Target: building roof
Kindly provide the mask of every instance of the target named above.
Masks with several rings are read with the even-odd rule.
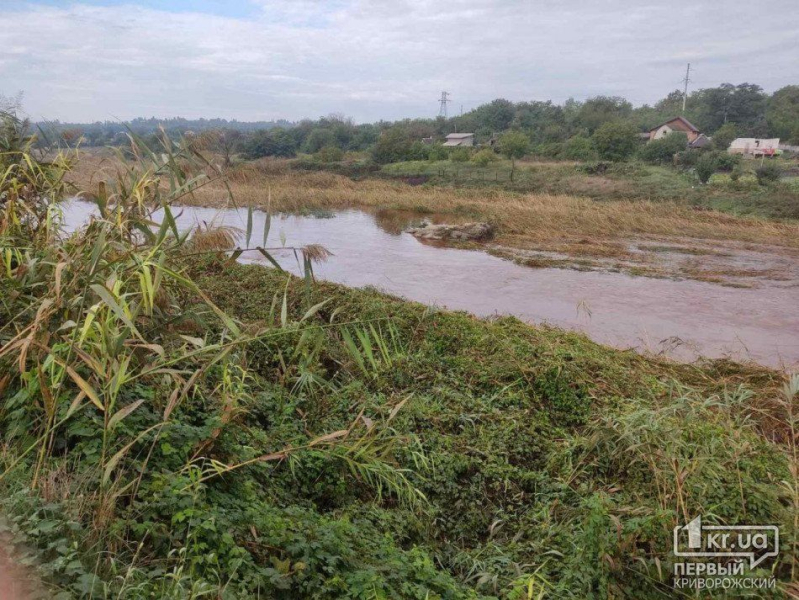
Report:
[[[780,140],[780,138],[737,138],[730,144],[730,148],[744,148],[755,145],[757,149],[768,148],[778,148]]]
[[[700,134],[697,138],[688,144],[690,148],[701,148],[706,146],[710,144],[712,140],[704,134]]]
[[[699,129],[694,126],[691,122],[681,116],[677,116],[669,119],[666,121],[661,123],[655,127],[651,128],[650,131],[656,130],[663,126],[671,123],[675,121],[679,121],[680,122],[691,131],[698,133]]]
[[[474,136],[474,133],[451,133],[446,136],[447,139],[463,139]]]

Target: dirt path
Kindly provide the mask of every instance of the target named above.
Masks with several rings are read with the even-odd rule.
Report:
[[[28,568],[18,564],[13,558],[14,550],[8,535],[0,535],[0,600],[30,600],[46,598],[46,593],[40,583]]]

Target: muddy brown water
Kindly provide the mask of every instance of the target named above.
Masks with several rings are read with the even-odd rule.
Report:
[[[753,289],[738,289],[690,280],[655,279],[608,272],[584,272],[566,269],[524,267],[480,251],[429,246],[403,231],[406,226],[425,217],[392,211],[380,211],[374,214],[353,210],[307,216],[287,215],[273,216],[268,246],[320,244],[335,254],[327,262],[314,266],[316,277],[353,287],[372,286],[385,292],[430,305],[469,312],[478,316],[513,315],[530,323],[543,323],[583,332],[599,343],[691,361],[700,356],[754,361],[764,365],[790,370],[799,366],[799,287],[769,286]],[[185,228],[204,221],[246,229],[247,212],[182,206],[178,224]],[[93,205],[73,199],[65,208],[65,228],[70,231],[88,220]],[[274,254],[285,268],[299,275],[300,270],[291,250],[278,250]],[[265,213],[254,213],[253,240],[261,240]],[[243,260],[259,262],[252,252]]]

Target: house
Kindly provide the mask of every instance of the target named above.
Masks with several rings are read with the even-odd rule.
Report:
[[[699,134],[693,141],[689,142],[688,147],[694,149],[700,149],[709,146],[712,142],[711,138],[708,137],[704,134]]]
[[[445,147],[470,147],[474,146],[474,133],[451,133],[446,136],[446,142],[442,145]]]
[[[673,132],[684,132],[688,137],[689,144],[693,142],[700,136],[700,132],[695,126],[682,116],[678,116],[664,122],[657,126],[649,130],[649,141],[653,140],[660,139]]]
[[[765,139],[759,138],[736,138],[730,145],[728,152],[732,154],[736,154],[749,155],[758,157],[763,156],[773,156],[780,153],[779,148],[780,138]]]

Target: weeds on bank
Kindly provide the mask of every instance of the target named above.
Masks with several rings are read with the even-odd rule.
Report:
[[[25,147],[5,156],[0,197],[3,271],[0,280],[0,425],[5,443],[0,454],[0,502],[15,529],[38,552],[46,582],[64,597],[456,598],[660,598],[670,595],[670,528],[701,510],[724,523],[767,522],[782,526],[788,548],[772,568],[785,585],[796,575],[796,379],[778,396],[779,374],[718,361],[705,367],[674,365],[600,347],[578,335],[503,319],[487,322],[392,299],[375,292],[314,283],[308,269],[303,283],[275,270],[231,262],[239,252],[268,250],[264,235],[247,226],[245,248],[235,247],[241,233],[210,228],[181,233],[169,207],[205,193],[227,194],[220,173],[188,148],[166,144],[161,154],[139,151],[134,137],[131,152],[137,159],[96,190],[98,217],[67,240],[58,236],[56,199],[64,194],[63,157],[45,165],[28,159]],[[306,248],[299,259],[308,266],[325,252]]]
[[[50,566],[68,583],[65,593],[134,596],[145,588],[159,597],[195,597],[220,593],[233,574],[219,570],[220,582],[210,582],[195,562],[207,549],[197,536],[209,517],[196,507],[210,480],[224,480],[243,467],[282,462],[297,470],[305,460],[339,463],[378,498],[390,496],[417,508],[424,499],[391,459],[396,438],[385,425],[365,416],[344,429],[320,435],[301,435],[280,449],[247,447],[241,456],[221,440],[242,427],[260,383],[247,366],[246,348],[272,338],[299,336],[292,351],[280,357],[289,364],[300,358],[319,325],[313,320],[324,302],[307,308],[302,318],[288,319],[284,292],[280,322],[247,330],[213,303],[182,270],[178,262],[186,253],[216,253],[229,248],[234,257],[250,248],[232,248],[236,232],[212,227],[181,233],[171,207],[224,176],[187,145],[175,145],[164,135],[162,152],[154,153],[131,134],[131,160],[109,181],[100,181],[95,195],[96,215],[84,228],[64,239],[59,227],[59,200],[69,192],[63,178],[76,156],[59,154],[49,162],[36,161],[31,152],[33,137],[25,133],[25,124],[10,118],[3,125],[13,130],[16,145],[0,154],[0,257],[2,261],[0,320],[0,393],[4,400],[0,414],[6,446],[0,483],[6,491],[29,488],[29,501],[16,492],[18,503],[34,503],[33,515],[13,515],[30,537],[64,527],[84,530],[74,549],[59,551]],[[166,553],[150,550],[146,538],[137,539],[138,521],[130,515],[142,510],[141,502],[165,484],[182,510],[171,515],[176,543]],[[75,521],[62,523],[46,517],[53,502],[69,503]],[[297,248],[310,282],[312,262],[326,257],[322,247]],[[150,582],[141,569],[148,564],[161,564],[162,578]],[[94,566],[85,564],[85,556],[95,556]],[[254,249],[271,258],[263,245]],[[180,451],[172,446],[183,438]],[[248,225],[247,246],[253,233]],[[223,253],[216,260],[230,261]]]

